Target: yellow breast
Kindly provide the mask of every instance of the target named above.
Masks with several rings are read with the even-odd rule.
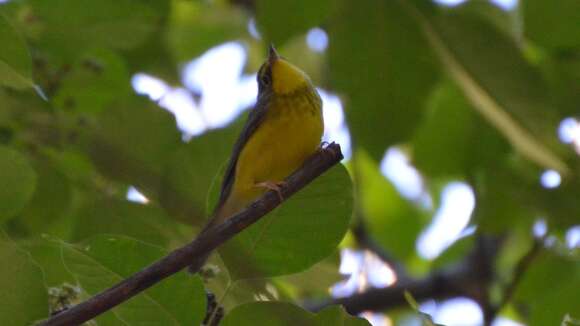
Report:
[[[323,129],[323,124],[320,99],[311,87],[290,95],[274,97],[269,104],[265,119],[251,137],[240,154],[236,169],[236,178],[233,186],[232,193],[242,205],[252,201],[262,194],[265,190],[255,187],[255,184],[266,181],[281,181],[301,166],[306,159],[315,152],[320,144]]]

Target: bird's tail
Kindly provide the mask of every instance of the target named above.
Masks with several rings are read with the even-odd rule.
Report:
[[[214,226],[223,223],[226,219],[230,217],[239,210],[242,206],[234,204],[232,203],[236,202],[230,198],[220,208],[216,209],[214,215],[200,232],[198,236],[202,234]],[[188,271],[193,274],[197,273],[205,264],[210,256],[211,256],[212,252],[203,255],[195,258],[189,267]]]

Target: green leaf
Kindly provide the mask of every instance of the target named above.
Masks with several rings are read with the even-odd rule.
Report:
[[[359,326],[370,325],[366,320],[352,316],[345,312],[342,307],[334,306],[329,307],[323,310],[316,315],[294,305],[286,302],[255,302],[241,305],[232,310],[221,322],[225,326],[266,325],[279,326],[291,325],[314,326],[338,325],[351,326]]]
[[[422,212],[411,203],[402,197],[390,182],[381,174],[377,163],[375,162],[363,152],[357,152],[353,168],[357,170],[358,184],[363,215],[373,238],[395,255],[399,260],[408,259],[415,254],[415,240],[425,225],[427,220],[424,212]]]
[[[0,85],[8,86],[19,89],[30,87],[33,85],[32,78],[32,67],[30,55],[23,39],[4,17],[0,10],[0,44],[2,44],[2,50],[0,53]]]
[[[159,188],[164,167],[168,158],[181,142],[181,137],[175,123],[175,118],[168,112],[142,97],[133,96],[131,98],[117,101],[100,114],[100,119],[95,131],[90,149],[92,159],[100,169],[105,174],[117,180],[131,184],[146,192],[146,195],[156,194]]]
[[[43,278],[46,286],[51,287],[60,286],[65,283],[74,284],[75,282],[73,275],[65,268],[61,253],[61,245],[55,241],[50,239],[34,239],[19,242],[19,246],[24,250],[29,253],[32,258],[42,270]]]
[[[70,110],[93,113],[98,112],[103,109],[114,100],[121,98],[133,92],[130,86],[130,78],[123,59],[113,52],[102,49],[89,51],[78,58],[72,65],[69,71],[63,79],[54,97],[54,102],[55,106],[63,110]]]
[[[36,186],[36,176],[35,172],[30,165],[26,157],[11,148],[0,145],[0,185],[2,185],[0,188],[0,223],[16,215],[22,210],[32,197]]]
[[[355,2],[346,0],[340,2],[340,9],[330,23],[328,56],[333,86],[340,92],[346,95],[345,104],[346,114],[354,144],[362,147],[376,160],[380,160],[389,146],[407,139],[413,132],[423,112],[423,104],[432,87],[437,75],[434,59],[426,41],[421,34],[416,24],[403,8],[399,1],[389,1],[375,0]]]
[[[263,219],[239,234],[220,248],[219,252],[227,267],[232,279],[240,279],[278,276],[303,271],[328,256],[333,252],[347,231],[352,212],[352,184],[344,166],[336,166],[289,199]]]
[[[144,205],[121,200],[93,198],[94,201],[88,203],[81,207],[74,218],[76,224],[72,232],[71,241],[78,241],[86,239],[98,234],[114,234],[127,236],[152,244],[165,248],[171,240],[175,227],[174,223],[167,217],[162,209],[151,204]]]
[[[175,151],[170,158],[164,173],[159,195],[162,206],[170,212],[172,216],[188,224],[194,223],[201,224],[205,222],[207,217],[206,213],[207,197],[208,191],[221,167],[225,165],[239,131],[241,123],[236,123],[228,127],[217,130],[213,130],[192,139]]]
[[[521,3],[523,15],[523,22],[525,35],[531,40],[542,46],[552,50],[571,48],[576,48],[580,46],[580,7],[580,2],[575,0],[562,0],[552,3],[541,0],[526,0]]]
[[[256,20],[260,30],[267,42],[273,42],[275,45],[280,46],[292,37],[304,33],[310,28],[322,25],[332,12],[333,6],[333,0],[327,0],[312,1],[304,0],[286,0],[280,1],[258,0],[255,2],[256,8]]]
[[[0,270],[0,303],[0,325],[13,326],[29,325],[38,320],[48,316],[48,299],[47,290],[43,281],[43,274],[40,268],[32,260],[28,254],[19,248],[0,230],[0,259],[3,263],[3,267]]]
[[[539,72],[525,61],[514,41],[510,39],[487,22],[479,17],[463,12],[437,16],[431,21],[423,17],[421,21],[424,31],[448,72],[476,109],[509,140],[513,147],[525,157],[541,166],[557,170],[562,174],[567,174],[570,170],[554,150],[558,143],[554,132],[559,122],[546,91],[546,86]]]
[[[525,273],[514,295],[514,302],[516,306],[522,305],[525,310],[529,322],[539,325],[559,325],[566,314],[574,314],[578,312],[580,297],[580,261],[571,257],[562,257],[550,252],[543,252],[533,261],[529,268]]]
[[[52,233],[51,229],[54,225],[56,221],[64,217],[70,210],[73,198],[73,188],[68,179],[59,171],[49,166],[40,165],[37,170],[38,176],[34,193],[28,204],[22,211],[20,215],[20,219],[32,235],[38,235],[42,233]]]
[[[450,177],[463,179],[479,169],[486,169],[491,168],[499,161],[503,159],[509,148],[496,130],[485,124],[481,124],[478,117],[457,86],[446,82],[436,89],[432,95],[429,104],[429,110],[418,128],[413,140],[413,162],[421,172],[431,177]]]
[[[93,295],[111,286],[164,256],[166,252],[158,248],[130,238],[108,236],[104,235],[95,237],[77,246],[66,244],[62,244],[62,255],[66,266],[87,294]],[[95,319],[99,324],[112,325],[126,324],[133,325],[199,325],[205,315],[206,296],[201,279],[197,276],[192,276],[183,272],[172,276]]]
[[[172,52],[176,62],[181,63],[192,59],[200,55],[209,48],[224,42],[237,39],[246,34],[247,26],[246,14],[238,8],[218,2],[210,2],[179,0],[172,1],[172,10],[170,15],[166,37],[167,46]]]
[[[160,21],[160,14],[158,10],[157,0],[147,1],[125,0],[84,1],[68,0],[56,0],[48,2],[41,0],[28,0],[20,3],[18,18],[23,30],[35,45],[57,62],[65,62],[90,48],[97,48],[101,47],[126,50],[138,46],[157,28]]]

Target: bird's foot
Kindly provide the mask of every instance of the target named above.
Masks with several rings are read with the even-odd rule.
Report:
[[[261,188],[265,188],[269,190],[275,191],[278,195],[281,203],[284,199],[281,192],[281,187],[286,185],[286,181],[265,181],[263,182],[258,183],[254,186]]]

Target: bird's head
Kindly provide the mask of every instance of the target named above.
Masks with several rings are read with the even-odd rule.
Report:
[[[270,90],[277,95],[286,95],[311,85],[309,77],[301,70],[278,55],[272,44],[269,49],[269,54],[267,60],[261,67],[257,75],[258,84],[260,93],[267,90]]]

